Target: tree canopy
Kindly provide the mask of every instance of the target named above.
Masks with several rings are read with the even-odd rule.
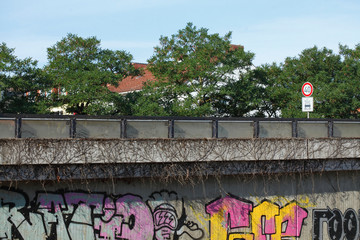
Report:
[[[67,36],[48,49],[48,57],[49,63],[45,68],[53,82],[53,87],[62,91],[57,94],[53,94],[51,101],[55,101],[58,105],[65,106],[67,111],[79,114],[111,114],[113,110],[112,104],[113,98],[116,98],[116,93],[111,92],[108,88],[109,85],[117,86],[120,81],[127,76],[135,74],[138,72],[131,63],[132,55],[124,51],[104,49],[100,48],[100,41],[95,37],[83,38],[73,34],[68,34]]]
[[[237,82],[241,73],[251,67],[254,54],[244,51],[243,47],[231,45],[231,32],[222,37],[218,34],[210,34],[206,28],[197,28],[189,22],[186,27],[170,37],[161,36],[160,41],[160,45],[155,47],[154,55],[149,60],[149,69],[159,81],[150,83],[144,88],[135,108],[137,115],[162,115],[195,116],[225,115],[228,113],[227,109],[220,108],[227,105],[233,93],[228,86]]]
[[[310,116],[321,118],[348,118],[357,117],[360,106],[359,92],[360,88],[359,82],[360,78],[360,60],[359,62],[360,49],[359,44],[354,50],[340,44],[340,53],[336,54],[332,50],[325,48],[319,49],[315,47],[303,50],[301,54],[297,57],[285,59],[284,63],[262,66],[256,69],[259,78],[262,78],[262,82],[266,83],[266,95],[263,99],[262,110],[267,112],[269,116],[294,117],[305,117],[306,113],[302,113],[301,102],[302,95],[301,90],[302,85],[306,82],[311,82],[314,87],[314,111]]]
[[[4,43],[0,43],[0,90],[1,94],[0,99],[0,111],[4,113],[34,113],[41,112],[40,101],[44,97],[41,93],[41,90],[47,87],[49,83],[47,82],[41,69],[37,68],[37,61],[30,59],[32,58],[19,59],[14,54],[14,49],[9,47]]]
[[[14,48],[10,48],[4,43],[0,43],[0,112],[5,113],[48,113],[50,109],[58,106],[65,107],[68,113],[95,115],[189,116],[224,116],[237,117],[250,116],[300,118],[307,116],[301,110],[301,85],[306,82],[311,82],[314,87],[314,111],[310,116],[316,118],[358,118],[360,113],[360,44],[353,49],[341,44],[337,54],[330,49],[314,47],[303,50],[298,56],[288,57],[281,63],[266,64],[255,68],[252,63],[255,54],[246,52],[241,45],[231,45],[231,32],[224,35],[212,34],[205,28],[198,28],[189,22],[185,28],[170,36],[161,36],[152,56],[148,61],[148,68],[158,81],[147,82],[142,90],[121,95],[109,90],[110,85],[117,86],[120,81],[128,76],[141,74],[140,70],[133,67],[131,54],[125,51],[105,49],[100,47],[100,41],[95,37],[82,38],[74,34],[69,34],[48,49],[48,63],[42,68],[37,67],[37,61],[30,58],[20,59],[14,55]]]

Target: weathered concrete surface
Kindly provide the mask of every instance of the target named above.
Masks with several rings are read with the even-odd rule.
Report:
[[[118,139],[103,140],[95,139],[67,139],[63,140],[25,139],[0,140],[0,239],[105,239],[152,240],[156,239],[267,240],[302,239],[306,240],[341,239],[358,239],[360,235],[360,159],[360,139],[328,139],[159,139],[155,140],[143,139],[132,140]]]
[[[360,161],[357,159],[343,159],[339,160],[335,159],[329,160],[302,160],[248,161],[217,161],[205,162],[146,163],[100,163],[94,164],[90,163],[86,164],[40,164],[0,165],[0,182],[27,181],[47,181],[80,180],[124,179],[147,178],[157,178],[159,182],[165,182],[171,179],[178,181],[181,184],[186,184],[191,181],[207,178],[209,176],[223,176],[234,175],[249,176],[279,174],[289,174],[298,173],[309,174],[323,172],[350,171],[360,171]]]
[[[63,140],[47,139],[4,139],[0,140],[0,164],[70,164],[93,163],[136,163],[177,162],[237,161],[280,160],[298,160],[321,159],[358,159],[360,155],[360,139],[329,138],[319,139],[293,139],[176,139],[138,139],[134,140],[124,139],[67,139]]]
[[[0,193],[0,239],[110,239],[148,240],[159,239],[200,239],[223,240],[235,239],[256,240],[272,239],[276,240],[295,239],[307,240],[344,239],[359,239],[360,179],[360,171],[310,173],[309,175],[299,173],[278,175],[232,176],[210,177],[198,183],[179,184],[178,182],[160,183],[155,179],[133,179],[129,180],[109,179],[101,181],[66,181],[42,182],[38,181],[1,184]]]

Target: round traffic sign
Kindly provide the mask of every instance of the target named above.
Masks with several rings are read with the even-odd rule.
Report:
[[[302,89],[302,94],[306,97],[310,97],[312,95],[313,91],[313,85],[309,82],[307,82],[303,84]]]

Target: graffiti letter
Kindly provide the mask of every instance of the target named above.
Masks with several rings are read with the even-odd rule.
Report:
[[[0,225],[1,223],[0,239],[12,239],[14,234],[15,234],[12,230],[11,225],[14,226],[17,231],[17,234],[21,235],[22,239],[36,238],[37,239],[45,239],[45,228],[44,230],[42,219],[40,214],[30,212],[27,199],[25,195],[19,192],[11,191],[0,189],[0,196],[1,200],[0,209]],[[31,232],[34,233],[30,236],[27,232]],[[26,218],[23,213],[28,213]]]
[[[66,212],[64,210],[63,214],[67,216],[68,222],[67,220],[68,231],[72,239],[95,239],[94,224],[94,217],[102,215],[102,210],[104,198],[104,194],[91,194],[79,192],[70,192],[64,194],[68,208]]]
[[[332,211],[334,215],[328,222],[328,232],[331,239],[342,239],[343,231],[343,219],[341,211],[337,209],[335,209]]]
[[[358,239],[359,231],[358,233],[359,227],[359,223],[356,212],[352,209],[347,209],[344,215],[344,221],[343,228],[345,236],[347,240],[353,240]]]
[[[271,235],[276,233],[276,226],[275,217],[279,215],[279,206],[267,200],[263,200],[261,204],[255,207],[251,215],[252,217],[252,230],[256,239],[263,240],[267,240],[266,235]]]
[[[232,197],[226,196],[226,197],[218,199],[210,203],[206,207],[206,212],[211,215],[210,224],[210,229],[211,239],[228,239],[228,229],[244,227],[249,227],[250,222],[249,218],[249,214],[253,208],[252,203],[243,200],[239,200]]]
[[[323,224],[324,222],[328,222],[334,215],[334,214],[329,208],[325,210],[313,210],[313,240],[322,240],[323,238]]]
[[[38,209],[37,211],[43,214],[44,217],[47,236],[59,239],[70,240],[62,213],[62,211],[67,209],[65,201],[61,194],[51,193],[38,193],[37,198]]]
[[[298,206],[296,202],[291,202],[285,206],[280,209],[280,214],[276,219],[276,233],[273,237],[275,238],[273,239],[281,239],[281,237],[300,237],[301,233],[301,231],[304,219],[307,218],[308,214],[306,210]]]
[[[154,232],[153,218],[149,208],[145,205],[140,197],[132,195],[125,195],[116,199],[115,203],[109,198],[105,199],[104,215],[101,220],[96,222],[95,227],[98,231],[99,239],[127,239],[131,240],[136,239],[152,239]]]

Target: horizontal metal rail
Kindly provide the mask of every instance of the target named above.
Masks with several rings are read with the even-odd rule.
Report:
[[[222,118],[166,117],[156,117],[92,116],[24,115],[3,115],[0,115],[0,138],[116,138],[190,138],[188,139],[197,138],[321,138],[344,137],[355,138],[360,137],[360,120],[320,119],[286,119],[264,118]]]

